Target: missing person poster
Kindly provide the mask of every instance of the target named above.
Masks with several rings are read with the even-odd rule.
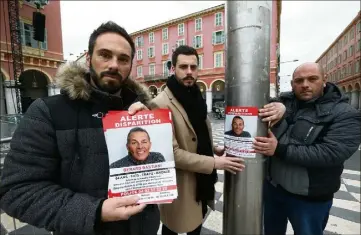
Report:
[[[169,203],[178,196],[177,189],[174,157],[173,152],[172,137],[173,139],[171,112],[166,109],[161,109],[152,111],[142,111],[138,112],[134,115],[129,115],[127,111],[110,111],[103,119],[103,127],[108,151],[110,174],[108,189],[108,197],[119,197],[131,195],[136,195],[140,196],[140,203],[154,204]]]
[[[226,116],[225,121],[225,131],[224,136],[225,150],[227,154],[232,156],[246,158],[255,158],[256,154],[253,148],[253,141],[255,136],[257,132],[258,112],[258,107],[245,107],[227,106],[225,112]]]

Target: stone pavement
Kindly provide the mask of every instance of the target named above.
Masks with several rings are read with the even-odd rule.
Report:
[[[326,228],[326,234],[345,234],[349,235],[354,234],[360,234],[360,171],[353,171],[345,169],[342,175],[342,184],[340,190],[336,193],[328,224]],[[213,235],[222,234],[223,198],[223,193],[224,171],[218,171],[219,181],[216,185],[216,211],[209,211],[204,221],[202,232],[201,235]],[[44,230],[40,230],[26,224],[20,223],[18,220],[14,223],[13,219],[4,213],[1,213],[1,226],[0,235],[10,234],[11,235],[40,235],[51,234]],[[218,145],[223,145],[223,121],[213,121],[212,126],[214,139],[214,143]],[[289,223],[287,234],[293,234],[292,228]],[[161,231],[161,227],[159,228],[159,235]]]

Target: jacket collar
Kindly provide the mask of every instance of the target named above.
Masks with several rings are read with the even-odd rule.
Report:
[[[120,94],[121,95],[113,95],[102,91],[94,87],[90,83],[90,78],[89,74],[88,69],[83,63],[75,62],[70,62],[61,66],[57,72],[55,79],[60,88],[62,93],[67,95],[71,100],[100,101],[109,101],[116,102],[122,100],[122,102],[135,100],[143,103],[147,105],[150,101],[151,97],[146,87],[138,82],[130,78],[127,78]]]
[[[192,131],[194,134],[195,135],[196,135],[195,131],[192,126],[190,122],[189,118],[186,112],[183,107],[174,96],[170,89],[167,86],[164,90],[165,93],[168,97],[170,101],[178,110],[181,114],[184,120],[188,126]]]

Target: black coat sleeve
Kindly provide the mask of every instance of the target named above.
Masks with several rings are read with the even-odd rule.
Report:
[[[58,153],[55,132],[52,123],[48,108],[42,99],[38,99],[32,103],[16,130],[11,143],[11,148],[5,160],[3,172],[0,184],[0,206],[7,214],[24,222],[40,228],[44,228],[50,231],[56,231],[65,234],[94,234],[94,224],[96,220],[96,213],[102,199],[95,198],[85,194],[74,192],[61,186],[57,183],[61,173],[60,168],[61,160]]]
[[[355,110],[352,110],[347,112],[342,112],[335,118],[333,122],[328,128],[325,135],[318,141],[311,145],[298,145],[292,144],[286,145],[278,144],[276,151],[276,155],[285,161],[294,164],[306,167],[330,167],[339,165],[344,163],[347,159],[351,157],[358,148],[360,144],[360,133],[361,113]]]

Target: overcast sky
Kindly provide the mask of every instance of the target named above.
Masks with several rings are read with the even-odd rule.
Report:
[[[224,3],[225,1],[148,1],[141,2],[139,1],[61,1],[62,25],[64,58],[68,60],[73,60],[85,50],[87,50],[88,40],[91,32],[103,22],[112,20],[123,26],[130,33],[139,30],[210,7]],[[288,63],[281,64],[281,91],[290,89],[289,84],[290,78],[283,75],[291,75],[295,67],[304,62],[315,61],[328,47],[351,21],[357,14],[360,9],[359,1],[282,1],[281,26],[281,40],[280,45],[281,61],[288,61],[298,59],[298,62]],[[70,56],[71,52],[75,56]]]

